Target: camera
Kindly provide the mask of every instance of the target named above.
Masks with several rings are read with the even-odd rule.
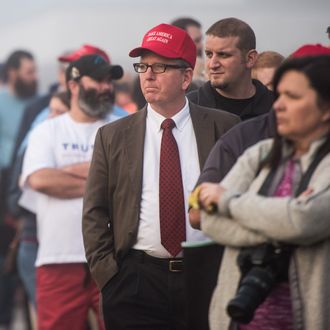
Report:
[[[288,270],[290,258],[292,250],[292,246],[286,245],[281,245],[263,244],[255,247],[242,249],[239,254],[237,259],[237,263],[242,274],[240,283],[236,294],[234,298],[230,300],[227,306],[227,312],[232,319],[237,322],[247,324],[253,319],[255,311],[264,301],[271,291],[275,284],[288,279]]]

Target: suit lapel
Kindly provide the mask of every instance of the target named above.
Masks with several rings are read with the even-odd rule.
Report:
[[[130,179],[132,183],[132,189],[137,190],[137,192],[141,191],[142,187],[143,167],[143,162],[144,144],[146,125],[146,117],[147,111],[145,106],[144,108],[134,115],[133,114],[131,120],[129,124],[126,128],[124,134],[125,143],[124,144],[124,148],[126,149],[127,161],[127,165]]]
[[[124,148],[126,148],[127,161],[127,165],[130,179],[132,183],[132,189],[136,189],[137,193],[141,192],[143,175],[143,164],[144,144],[146,125],[146,119],[147,111],[146,106],[141,110],[132,116],[132,119],[129,124],[125,129],[124,136],[125,139]],[[216,141],[214,125],[207,112],[200,107],[192,103],[189,103],[192,122],[196,138],[199,160],[200,168],[202,169],[210,151]]]
[[[202,170],[203,167],[210,151],[216,141],[216,139],[213,121],[209,118],[208,113],[198,106],[190,102],[189,105],[190,109],[190,113],[195,134],[196,138],[198,152],[199,158],[200,169]]]

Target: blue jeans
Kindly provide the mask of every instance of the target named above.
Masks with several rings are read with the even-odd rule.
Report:
[[[34,307],[36,307],[36,274],[35,263],[37,255],[38,248],[38,244],[35,242],[30,242],[22,241],[19,247],[17,261],[18,272],[23,284],[27,294],[29,302],[33,304]]]

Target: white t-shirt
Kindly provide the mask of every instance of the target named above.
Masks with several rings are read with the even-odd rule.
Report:
[[[45,168],[60,168],[67,165],[89,161],[91,160],[95,137],[98,128],[109,122],[109,120],[102,120],[92,123],[79,123],[74,121],[71,117],[69,113],[47,120],[35,128],[31,133],[23,164],[22,182],[26,185],[28,176],[38,170]],[[86,262],[82,234],[82,198],[68,199],[61,199],[42,194],[37,194],[35,200],[35,206],[37,218],[37,232],[39,244],[36,266],[48,264],[59,263]]]

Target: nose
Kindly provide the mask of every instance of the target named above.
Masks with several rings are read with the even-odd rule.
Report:
[[[106,91],[113,90],[113,83],[110,81],[102,81],[101,83],[100,81],[99,90],[101,92]]]
[[[273,106],[274,110],[277,112],[283,109],[284,106],[283,99],[280,94],[277,99],[274,101]]]
[[[218,68],[221,64],[219,60],[215,54],[213,55],[211,55],[213,56],[209,58],[208,64],[209,68]]]
[[[150,80],[150,79],[153,80],[155,76],[155,74],[153,72],[151,67],[149,66],[146,71],[147,72],[142,73],[144,76],[144,78]]]

